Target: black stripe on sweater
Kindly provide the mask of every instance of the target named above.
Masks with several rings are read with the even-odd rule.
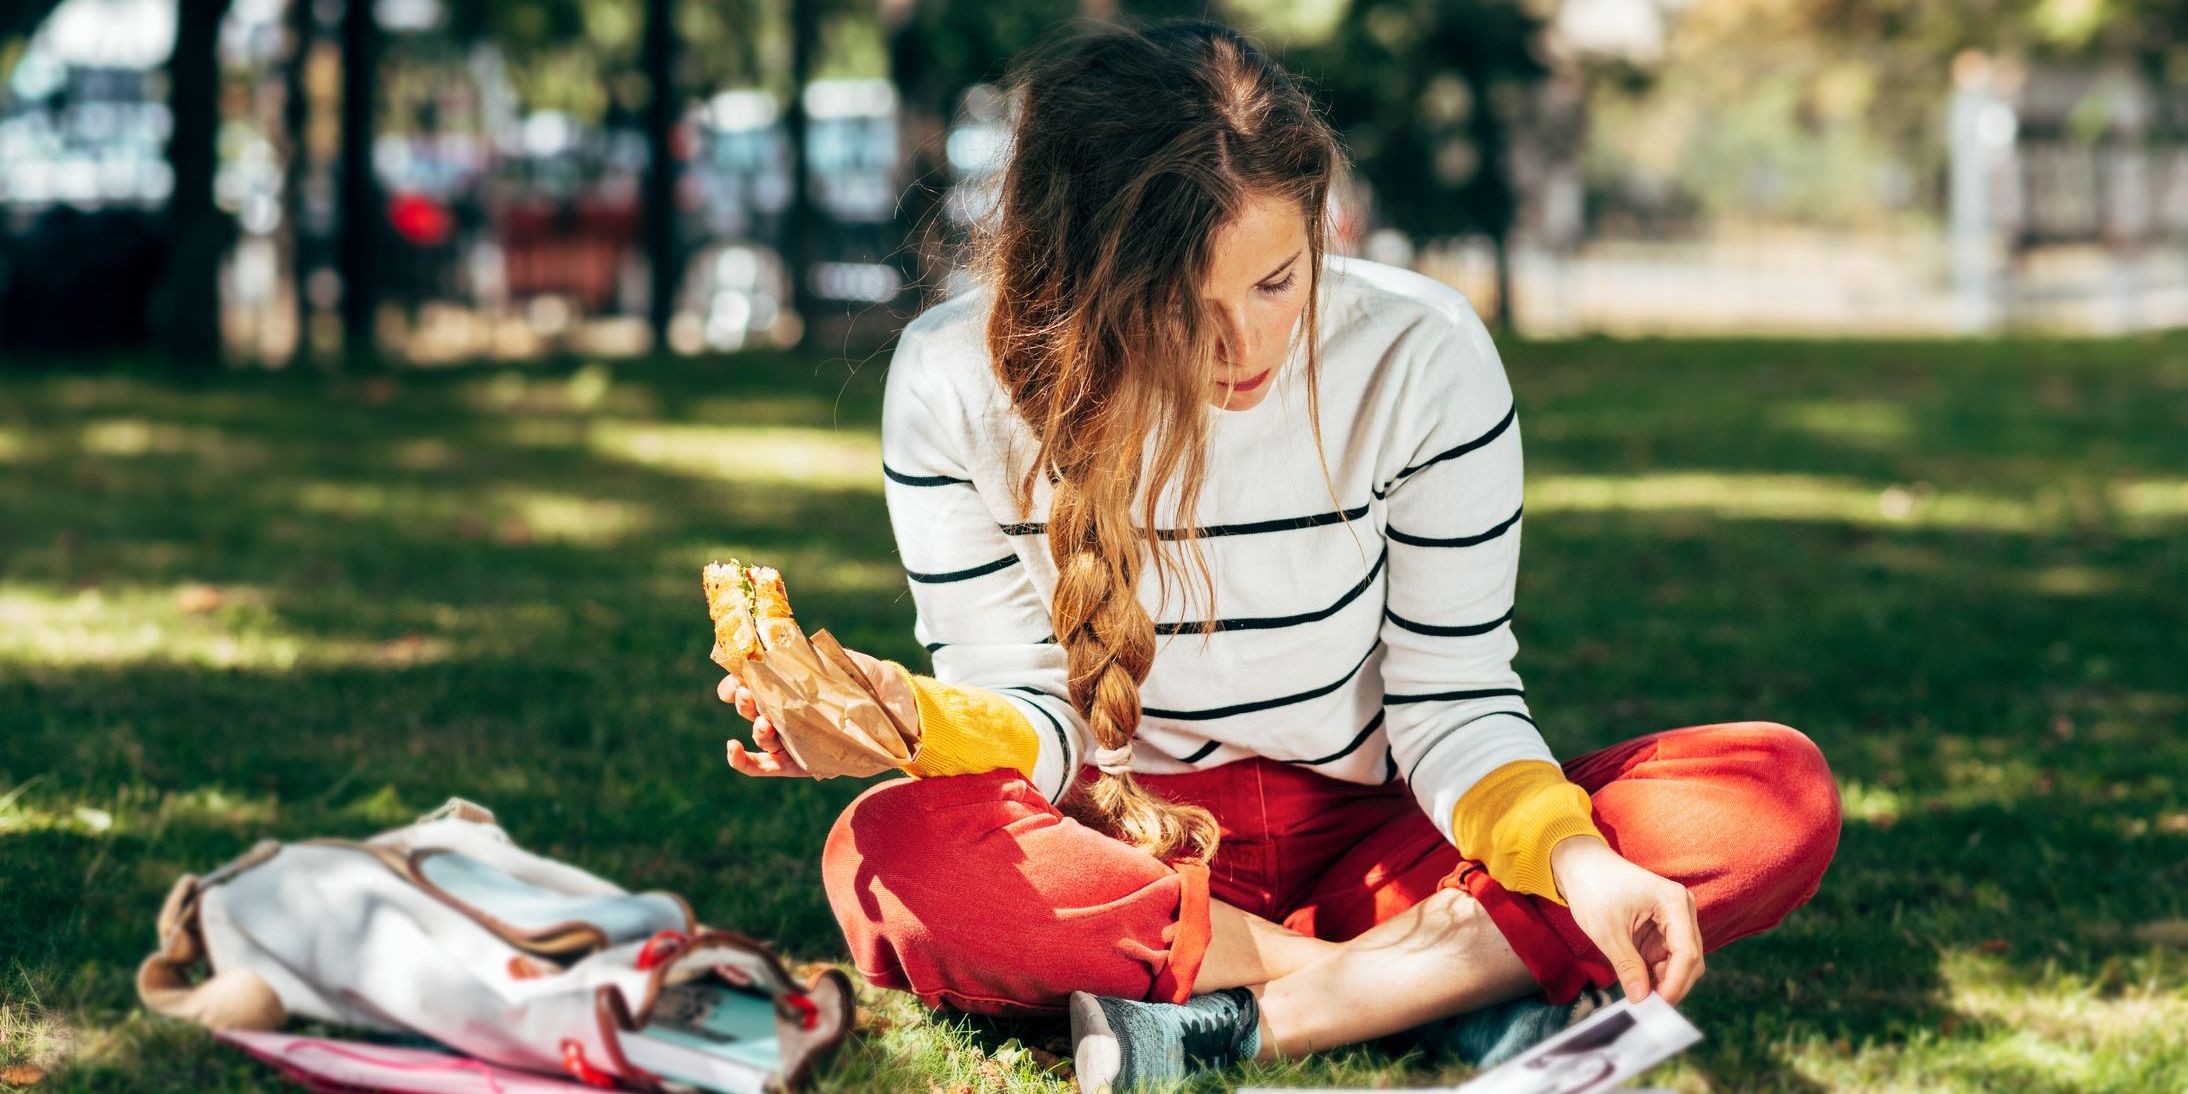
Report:
[[[1466,547],[1480,544],[1499,537],[1518,523],[1521,518],[1521,511],[1516,511],[1513,515],[1484,532],[1474,535],[1451,538],[1432,538],[1413,535],[1393,527],[1387,528],[1387,534],[1390,539],[1402,544],[1425,547]]]
[[[1379,709],[1375,715],[1357,735],[1343,748],[1326,756],[1314,759],[1286,761],[1303,765],[1318,765],[1333,762],[1350,754],[1366,741],[1385,721],[1385,711]]]
[[[1063,778],[1052,801],[1060,800],[1068,789],[1078,767],[1077,758],[1074,754],[1069,737],[1059,720],[1041,704],[1028,699],[1024,702],[1041,714],[1051,726],[1059,742],[1062,758]],[[1047,697],[1047,693],[1031,687],[1014,686],[1004,690],[1019,691]]]
[[[1437,463],[1463,455],[1487,444],[1505,432],[1516,419],[1516,402],[1502,419],[1482,435],[1437,454],[1417,464],[1404,468],[1385,486],[1374,491],[1376,498],[1384,498],[1401,483],[1412,475]]]
[[[1306,529],[1334,524],[1363,517],[1369,512],[1369,502],[1354,508],[1311,515],[1225,525],[1213,525],[1198,530],[1197,536],[1184,529],[1157,529],[1157,539],[1164,541],[1175,541],[1191,538],[1208,538]],[[1007,536],[1045,535],[1045,522],[1027,522],[998,525]]]
[[[958,571],[930,573],[906,570],[907,576],[913,581],[930,584],[948,583],[976,578],[1005,569],[1020,562],[1020,557],[1014,554],[988,563]]]
[[[1388,557],[1387,547],[1363,578],[1334,602],[1323,609],[1296,615],[1272,617],[1251,617],[1210,621],[1200,620],[1156,623],[1156,633],[1161,636],[1261,629],[1275,629],[1324,620],[1337,613],[1364,593],[1373,583]]]
[[[1180,762],[1187,763],[1194,763],[1205,757],[1219,747],[1219,742],[1210,739],[1203,746],[1186,756],[1179,758]]]
[[[1525,721],[1532,726],[1536,724],[1526,715],[1517,711],[1505,710],[1495,710],[1481,713],[1469,718],[1448,730],[1424,751],[1407,772],[1406,779],[1409,784],[1413,783],[1419,766],[1436,747],[1457,737],[1458,733],[1473,722],[1488,717],[1499,715],[1508,715]]]
[[[941,475],[913,475],[898,471],[884,463],[883,470],[886,478],[905,485],[926,487],[962,484],[970,485],[972,480]]]
[[[1490,622],[1446,626],[1419,623],[1400,616],[1386,608],[1385,615],[1390,621],[1407,630],[1430,636],[1467,636],[1483,634],[1492,631],[1510,621],[1513,615],[1512,609]]]
[[[932,653],[948,646],[958,644],[946,642],[935,642],[924,645],[927,651]],[[1049,635],[1033,643],[1051,645],[1056,643],[1055,635]]]
[[[1143,708],[1143,716],[1190,721],[1211,720],[1280,707],[1310,700],[1334,692],[1354,678],[1381,645],[1378,641],[1343,677],[1329,684],[1291,695],[1204,710],[1186,711],[1151,708]]]
[[[1524,690],[1513,688],[1492,688],[1419,694],[1386,694],[1383,698],[1386,705],[1391,705],[1443,701],[1451,701],[1500,696],[1524,697]]]

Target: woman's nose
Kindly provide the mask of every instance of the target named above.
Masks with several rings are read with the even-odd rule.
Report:
[[[1227,365],[1252,360],[1252,347],[1248,342],[1248,326],[1241,321],[1226,317],[1219,341],[1219,358]]]

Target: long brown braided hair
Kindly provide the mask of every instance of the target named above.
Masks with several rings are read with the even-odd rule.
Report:
[[[1145,552],[1166,595],[1171,581],[1160,539],[1184,541],[1212,624],[1214,585],[1195,530],[1221,324],[1198,293],[1213,264],[1213,240],[1255,197],[1294,201],[1306,220],[1310,257],[1304,331],[1309,417],[1321,452],[1314,346],[1328,195],[1345,162],[1339,141],[1300,84],[1239,33],[1213,20],[1176,19],[1150,25],[1082,24],[1018,56],[1004,79],[1017,113],[996,216],[972,247],[972,274],[994,292],[986,334],[994,368],[1040,445],[1015,486],[1019,511],[1030,514],[1037,474],[1051,483],[1047,539],[1058,573],[1051,620],[1068,658],[1071,699],[1108,755],[1099,779],[1074,785],[1061,805],[1074,819],[1168,859],[1180,853],[1212,858],[1219,828],[1207,809],[1170,802],[1139,786],[1124,768],[1142,712],[1139,690],[1155,658],[1156,627],[1136,593]],[[1158,534],[1155,502],[1175,482],[1177,531]]]

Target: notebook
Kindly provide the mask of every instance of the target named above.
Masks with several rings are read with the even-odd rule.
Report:
[[[781,1065],[774,1004],[768,996],[708,980],[662,988],[647,1025],[641,1030],[623,1033],[619,1042],[629,1063],[661,1076],[722,1094],[760,1094]]]

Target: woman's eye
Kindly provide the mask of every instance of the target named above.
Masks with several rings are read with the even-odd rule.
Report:
[[[1294,271],[1286,276],[1284,280],[1276,284],[1261,286],[1262,290],[1271,295],[1277,295],[1289,290],[1296,280],[1298,274]]]

